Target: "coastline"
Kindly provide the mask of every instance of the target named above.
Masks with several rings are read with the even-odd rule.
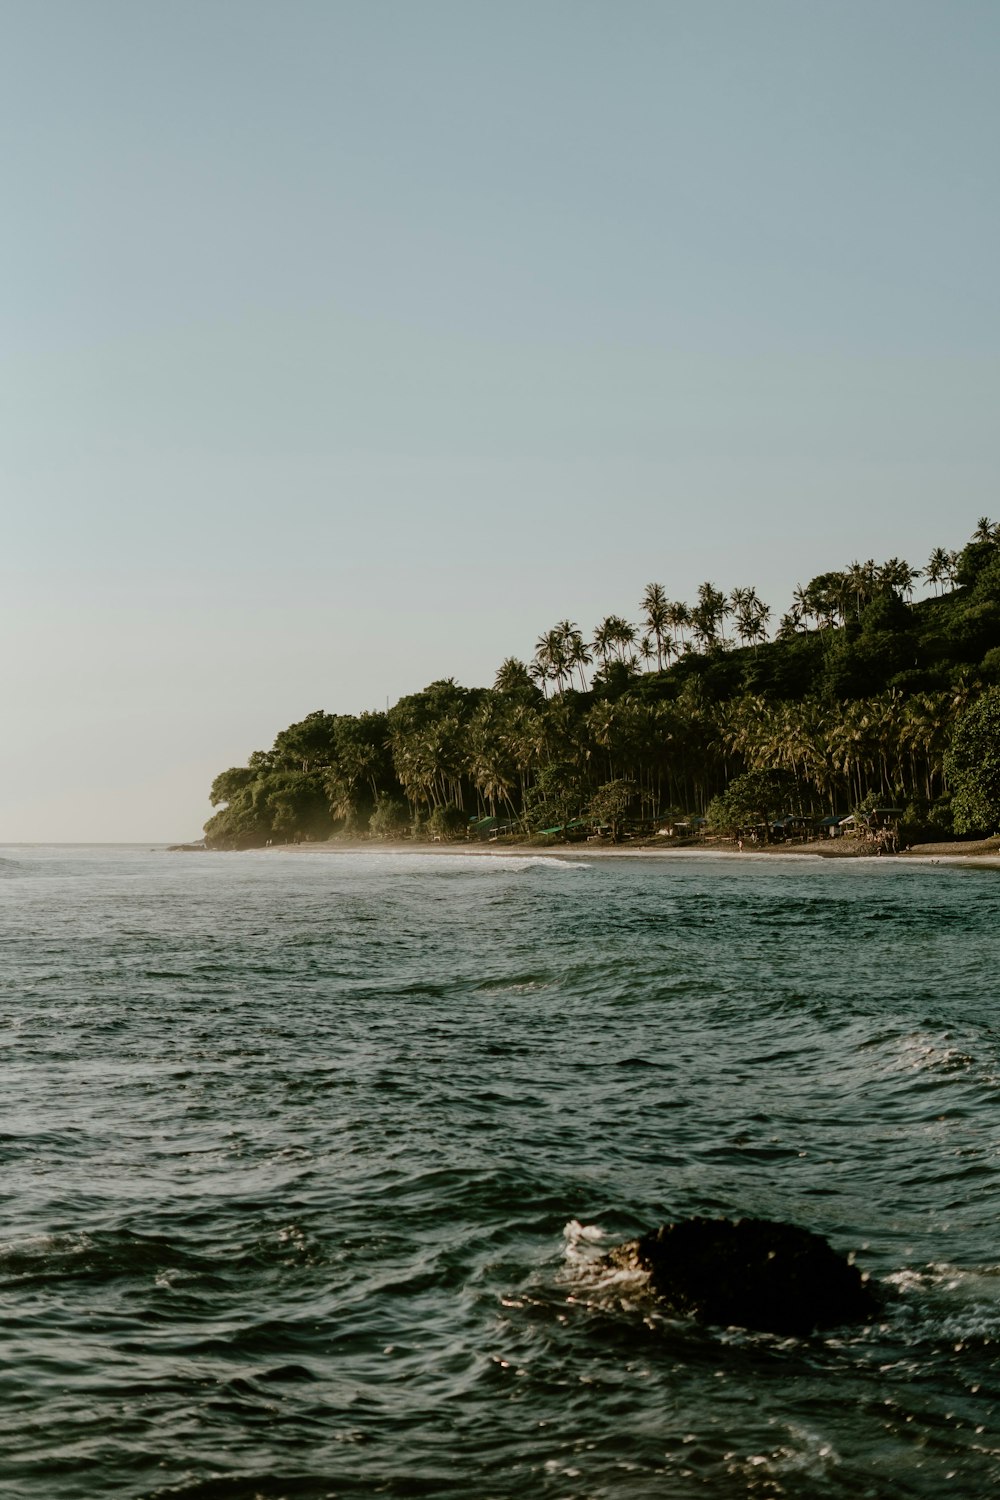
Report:
[[[662,841],[647,840],[618,845],[589,843],[542,846],[525,843],[491,844],[463,842],[416,843],[406,840],[334,840],[273,845],[252,850],[199,852],[237,852],[258,854],[291,853],[306,855],[353,853],[417,854],[431,857],[458,855],[475,858],[555,858],[561,860],[719,858],[752,861],[775,858],[858,860],[935,864],[973,865],[985,868],[1000,868],[1000,835],[983,840],[917,845],[893,855],[878,855],[863,848],[843,847],[847,840],[790,845],[773,845],[741,851],[730,845],[689,844],[681,847],[664,847]],[[172,846],[177,852],[197,852],[196,846]]]

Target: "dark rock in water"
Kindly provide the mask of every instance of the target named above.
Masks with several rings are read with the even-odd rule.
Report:
[[[846,1257],[835,1251],[823,1237],[793,1225],[761,1219],[728,1220],[694,1217],[662,1227],[613,1251],[608,1258],[612,1265],[649,1272],[651,1289],[672,1311],[709,1323],[804,1337],[818,1328],[871,1320],[879,1311],[880,1301],[872,1285]]]

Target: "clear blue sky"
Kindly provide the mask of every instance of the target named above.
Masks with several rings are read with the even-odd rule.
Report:
[[[0,70],[3,214],[0,346],[1,612],[0,840],[191,838],[206,817],[209,780],[312,709],[359,712],[445,676],[486,684],[505,655],[530,656],[537,634],[565,616],[589,630],[609,611],[633,615],[649,580],[688,600],[701,580],[754,585],[779,615],[798,582],[857,557],[901,555],[920,566],[934,545],[960,546],[981,514],[1000,517],[1000,92],[1000,4],[989,0],[294,0],[6,0]]]

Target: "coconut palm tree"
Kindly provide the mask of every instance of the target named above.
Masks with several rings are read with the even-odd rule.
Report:
[[[499,693],[510,694],[528,689],[533,691],[533,685],[529,667],[523,661],[509,656],[501,664],[496,673],[494,681],[494,690]]]
[[[600,661],[601,667],[605,672],[614,650],[614,617],[610,616],[604,619],[595,630],[592,642],[593,649]]]
[[[517,769],[512,756],[505,728],[511,716],[509,704],[495,698],[487,698],[479,707],[470,725],[467,740],[467,768],[478,792],[488,806],[490,814],[496,816],[497,802],[504,801],[513,816],[517,810],[510,796],[517,780]]]
[[[860,619],[863,608],[871,602],[879,585],[878,569],[873,559],[869,559],[864,563],[854,560],[841,576],[842,586],[841,619],[845,617],[844,603],[848,597],[853,600],[856,616]]]
[[[697,603],[692,610],[692,624],[696,635],[705,650],[710,650],[719,643],[724,643],[722,629],[725,617],[731,612],[728,598],[710,582],[706,581],[699,586]]]
[[[536,642],[535,661],[547,680],[555,681],[557,692],[562,692],[567,681],[571,682],[573,666],[569,654],[569,636],[574,628],[571,622],[565,621],[542,634]]]
[[[670,605],[662,585],[654,582],[647,585],[642,600],[643,621],[655,644],[658,671],[663,669],[664,641],[669,624]]]
[[[936,593],[940,593],[940,586],[945,582],[949,575],[949,553],[942,547],[935,547],[931,553],[924,571],[924,575],[928,583],[934,588]]]
[[[544,698],[548,698],[547,684],[550,678],[550,669],[546,660],[541,656],[536,647],[536,654],[528,668],[529,678],[541,688]]]
[[[632,650],[636,642],[638,635],[637,628],[623,617],[612,616],[613,638],[617,658],[623,665],[631,665],[634,661]]]
[[[802,615],[799,606],[793,603],[787,612],[782,615],[778,628],[776,639],[785,640],[800,633],[802,629]]]
[[[734,618],[736,633],[744,645],[752,643],[755,648],[759,641],[766,639],[766,624],[770,616],[770,608],[760,600],[754,587],[747,588],[735,588],[730,595],[730,608]]]
[[[606,758],[607,780],[615,780],[615,769],[614,752],[616,741],[617,720],[620,711],[617,704],[605,701],[594,703],[587,715],[587,729],[593,742],[605,752]]]
[[[581,691],[586,691],[588,685],[583,668],[591,663],[592,657],[576,622],[565,620],[558,623],[555,629],[560,639],[560,650],[570,678],[574,669],[579,673]]]
[[[793,602],[791,609],[795,614],[796,619],[801,623],[815,618],[813,606],[814,602],[809,586],[798,585],[793,592]]]
[[[683,601],[670,601],[667,607],[667,623],[673,634],[674,646],[674,654],[678,656],[686,644],[684,632],[692,625],[691,608]]]
[[[913,584],[921,575],[921,570],[913,568],[904,560],[897,558],[890,558],[878,571],[878,582],[880,587],[895,590],[908,600],[912,597]]]

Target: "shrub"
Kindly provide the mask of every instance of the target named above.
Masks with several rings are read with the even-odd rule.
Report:
[[[434,807],[425,827],[425,833],[434,839],[452,840],[466,837],[468,830],[468,820],[465,813],[460,808],[450,805]]]
[[[383,840],[401,837],[407,829],[409,821],[406,806],[392,797],[382,796],[378,800],[369,820],[369,832],[373,837]]]

